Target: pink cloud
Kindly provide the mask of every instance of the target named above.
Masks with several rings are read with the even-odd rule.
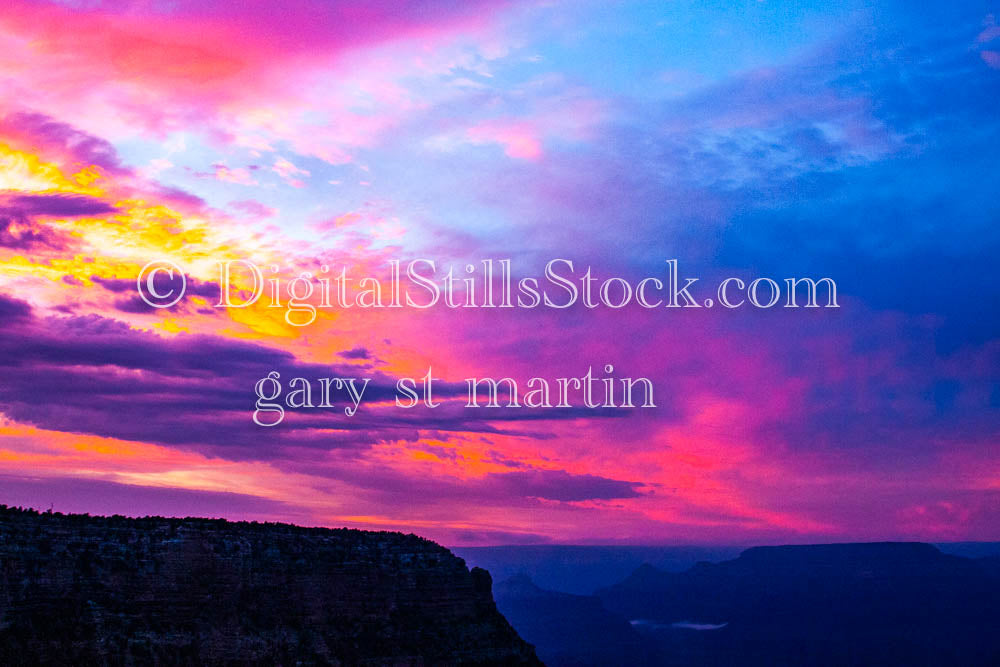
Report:
[[[310,172],[304,169],[299,168],[283,157],[278,157],[271,169],[280,176],[285,182],[294,187],[300,188],[305,186],[303,181],[297,177],[302,176],[306,177],[310,176]]]
[[[241,200],[239,201],[230,202],[229,206],[254,219],[263,219],[273,217],[278,213],[277,209],[272,208],[261,203],[255,200]]]
[[[1000,25],[997,25],[995,17],[993,14],[987,16],[984,22],[985,27],[981,33],[977,37],[977,42],[982,43],[986,43],[1000,37]]]
[[[257,185],[256,179],[254,179],[249,170],[242,168],[238,168],[232,169],[223,164],[213,164],[214,173],[207,175],[220,181],[250,186]]]
[[[430,0],[402,10],[397,3],[303,2],[283,5],[279,12],[269,2],[244,2],[237,13],[228,3],[178,2],[163,11],[134,11],[129,3],[71,8],[60,4],[13,1],[0,17],[0,33],[5,39],[0,64],[10,75],[0,100],[10,107],[25,107],[63,118],[75,118],[75,123],[92,134],[113,138],[139,130],[162,135],[195,125],[217,140],[268,150],[275,140],[287,141],[297,153],[312,155],[336,164],[351,161],[355,148],[368,145],[419,103],[393,79],[425,64],[411,53],[405,58],[359,53],[407,42],[424,54],[430,44],[446,42],[464,31],[481,29],[504,0],[486,0],[457,4]]]
[[[488,121],[469,128],[466,133],[469,140],[475,143],[495,143],[502,146],[506,155],[512,158],[533,161],[540,159],[542,155],[542,146],[535,127],[531,123],[524,121],[517,122],[509,121]]]

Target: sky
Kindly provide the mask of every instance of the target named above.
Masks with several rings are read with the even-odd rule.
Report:
[[[910,539],[935,541],[1000,539],[1000,225],[1000,6],[987,3],[813,2],[312,1],[232,3],[190,0],[10,2],[0,8],[0,503],[96,514],[203,516],[414,532],[447,544],[748,544]],[[831,277],[838,286],[838,309],[585,309],[322,309],[309,327],[291,326],[280,307],[218,308],[217,260],[246,259],[288,278],[325,264],[385,280],[388,260],[416,258],[459,267],[488,258],[510,258],[516,277],[539,276],[548,260],[565,257],[605,278],[662,276],[669,258],[707,285],[726,277]],[[658,406],[641,409],[465,409],[464,377],[575,377],[609,363],[622,376],[651,378]],[[254,383],[273,369],[285,376],[369,378],[369,398],[351,418],[334,409],[291,413],[277,428],[253,424]],[[186,275],[188,291],[174,308],[150,309],[139,299],[135,280],[147,261],[172,260]],[[391,402],[397,379],[422,376],[430,366],[441,383],[439,407],[400,409]]]

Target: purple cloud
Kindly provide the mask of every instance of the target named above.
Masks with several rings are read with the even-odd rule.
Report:
[[[125,173],[129,171],[123,167],[115,149],[109,142],[81,131],[68,124],[57,121],[41,113],[20,112],[9,114],[0,120],[0,135],[28,139],[27,144],[40,147],[44,153],[55,152],[68,155],[72,161],[82,166],[95,165],[110,173]]]
[[[18,215],[5,215],[0,210],[0,246],[16,250],[39,250],[46,248],[57,250],[62,250],[68,248],[71,242],[70,238],[49,226]]]
[[[0,312],[12,315],[0,320],[0,369],[5,379],[0,388],[0,409],[11,418],[51,429],[184,447],[236,459],[269,460],[280,458],[289,447],[364,449],[377,442],[418,439],[421,433],[466,431],[503,433],[494,423],[521,419],[571,419],[581,417],[579,410],[548,411],[547,415],[465,410],[449,404],[433,410],[366,407],[349,419],[341,409],[290,410],[282,426],[265,431],[251,422],[255,399],[254,384],[272,370],[279,370],[284,378],[358,377],[357,367],[302,363],[286,351],[257,344],[210,336],[184,334],[169,338],[131,328],[122,322],[97,316],[34,318],[25,303],[6,297],[0,303]],[[379,372],[366,371],[364,377],[370,380],[364,396],[368,405],[394,398],[396,379]],[[435,387],[439,397],[465,396],[464,383],[441,383]]]
[[[73,242],[68,235],[35,219],[39,217],[69,218],[73,217],[105,215],[114,212],[115,208],[96,198],[75,194],[56,193],[52,194],[21,194],[0,196],[0,246],[18,250],[38,250],[44,248],[63,250],[72,246]]]
[[[532,470],[488,475],[485,484],[487,488],[496,489],[502,496],[519,495],[566,502],[588,500],[605,500],[636,497],[642,495],[637,489],[639,483],[616,480],[590,474],[576,475],[560,470]]]
[[[60,193],[51,194],[24,194],[8,196],[0,199],[0,213],[24,216],[72,217],[106,215],[115,212],[115,208],[102,200],[84,195]]]
[[[138,292],[136,279],[109,278],[93,275],[90,279],[107,291],[125,296],[114,301],[114,307],[121,312],[137,314],[149,314],[157,310],[144,301]],[[192,296],[199,296],[211,302],[219,302],[220,290],[218,284],[199,280],[190,276],[186,275],[186,287],[183,299],[166,309],[170,311],[186,310]],[[171,290],[170,277],[161,273],[153,275],[155,289],[162,294]],[[197,310],[203,314],[215,314],[214,310],[210,308]]]

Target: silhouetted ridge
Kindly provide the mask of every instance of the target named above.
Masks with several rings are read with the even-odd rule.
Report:
[[[954,557],[946,556],[931,544],[912,542],[877,542],[873,543],[856,543],[805,545],[762,546],[748,548],[735,560],[746,563],[762,563],[768,566],[785,565],[815,569],[820,568],[842,570],[865,565],[877,567],[884,565],[918,567],[940,562]]]
[[[495,593],[498,607],[528,642],[535,645],[539,656],[550,667],[591,665],[633,667],[657,664],[653,647],[639,635],[626,619],[605,609],[600,599],[596,597],[550,591],[539,588],[527,575],[522,573],[498,584]]]
[[[1000,620],[1000,587],[988,564],[942,553],[932,545],[917,543],[867,543],[747,548],[737,559],[716,563],[700,563],[683,573],[669,573],[644,565],[620,583],[597,592],[607,608],[628,618],[649,621],[644,627],[655,627],[660,641],[682,663],[686,654],[694,664],[713,656],[756,665],[786,661],[825,664],[865,663],[920,664],[1000,664],[1000,641],[993,629]],[[702,628],[700,637],[690,629]]]
[[[472,572],[445,548],[415,535],[201,519],[98,517],[33,512],[0,506],[0,664],[269,664],[425,665],[430,664],[539,665],[532,647],[520,639],[492,602],[490,573],[475,567]]]

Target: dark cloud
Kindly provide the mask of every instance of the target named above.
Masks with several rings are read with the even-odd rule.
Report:
[[[149,184],[150,196],[156,200],[161,201],[179,210],[190,211],[195,212],[200,211],[206,206],[206,202],[202,198],[187,191],[158,184]]]
[[[124,165],[111,142],[86,133],[66,123],[57,121],[43,114],[31,112],[19,112],[0,117],[0,138],[7,138],[13,145],[29,147],[44,158],[79,168],[94,166],[111,175],[129,176],[134,172]],[[88,203],[80,195],[30,195],[48,199],[47,205],[51,213],[40,212],[39,214],[68,216],[81,215],[100,215],[115,211],[110,205],[93,199]],[[145,183],[142,198],[158,201],[180,211],[194,212],[203,210],[207,204],[200,197],[185,191],[156,183]],[[66,212],[58,212],[61,205]],[[60,203],[55,199],[65,200]]]
[[[21,112],[8,114],[0,120],[0,135],[24,140],[24,144],[39,147],[44,155],[55,153],[69,156],[71,160],[81,166],[95,165],[111,173],[123,173],[127,171],[122,165],[114,147],[106,140],[95,137],[40,113]]]
[[[137,290],[137,284],[135,279],[128,279],[106,278],[94,275],[89,279],[107,290],[116,293],[133,292]],[[155,283],[159,289],[159,283]],[[155,277],[159,279],[159,274]]]
[[[219,285],[215,283],[199,280],[185,274],[185,294],[199,296],[212,300],[218,300],[220,295]],[[91,280],[107,290],[119,294],[131,292],[137,293],[137,283],[135,278],[109,278],[93,275]],[[154,286],[158,291],[170,288],[170,278],[162,272],[154,275]]]
[[[0,294],[0,328],[15,322],[29,319],[31,313],[31,309],[29,305],[23,301]]]
[[[465,431],[504,433],[495,423],[523,419],[543,419],[542,415],[514,411],[466,410],[452,402],[435,409],[406,410],[372,405],[395,398],[395,378],[370,370],[363,374],[369,381],[361,410],[351,418],[344,415],[345,395],[337,409],[289,410],[282,425],[268,430],[252,424],[256,382],[274,369],[285,378],[359,377],[357,367],[301,363],[288,352],[262,345],[211,336],[182,334],[170,338],[131,328],[122,322],[94,315],[40,319],[32,317],[28,304],[6,297],[0,303],[0,312],[10,315],[0,319],[0,411],[14,419],[52,429],[185,447],[237,459],[279,459],[292,447],[365,449],[373,443],[417,439],[421,433]],[[437,397],[465,396],[464,384],[441,383],[436,389]],[[571,419],[581,416],[578,411],[550,410],[547,419]]]
[[[17,214],[5,214],[0,211],[0,247],[23,251],[37,251],[46,249],[57,250],[64,250],[69,248],[73,242],[69,236],[47,225]]]
[[[338,483],[346,483],[357,490],[363,498],[378,505],[435,506],[460,505],[532,508],[546,502],[571,502],[633,498],[645,494],[640,483],[613,479],[591,474],[575,474],[560,470],[535,468],[521,462],[512,463],[507,471],[489,473],[483,476],[457,477],[448,475],[446,471],[433,475],[377,465],[344,451],[338,451],[320,458],[310,457],[289,459],[280,463],[281,468],[289,472],[306,474],[337,483],[316,482],[316,491],[336,493]],[[436,457],[461,465],[460,457],[445,449],[421,443],[412,446],[426,449]],[[489,459],[493,463],[501,463],[502,457]]]
[[[114,307],[121,312],[136,314],[150,314],[158,310],[144,301],[139,294],[136,279],[120,278],[108,278],[94,275],[89,279],[107,291],[125,296],[114,301]],[[190,299],[194,296],[202,297],[212,303],[218,303],[220,292],[218,284],[199,280],[185,274],[186,287],[183,298],[165,310],[173,311],[190,310]],[[166,273],[156,273],[153,277],[155,290],[164,295],[174,286]],[[216,314],[213,309],[196,309],[201,314]]]
[[[138,295],[115,300],[113,304],[114,308],[120,312],[134,314],[148,314],[156,312],[158,310],[147,303]],[[182,309],[183,299],[177,303],[167,308],[166,310],[176,311]]]
[[[105,215],[114,212],[115,208],[96,198],[73,194],[55,193],[51,194],[32,194],[0,195],[0,246],[18,250],[38,250],[46,248],[54,250],[65,250],[75,245],[70,236],[36,219],[40,217],[64,218]]]
[[[92,216],[105,215],[115,212],[115,208],[102,200],[84,195],[61,193],[51,194],[23,194],[8,196],[0,198],[0,213],[9,215],[30,216],[66,217]]]
[[[636,497],[642,494],[638,491],[639,483],[616,480],[594,475],[576,475],[560,470],[533,470],[504,473],[489,474],[483,484],[487,488],[495,489],[501,496],[518,495],[561,501],[605,500]]]
[[[357,359],[366,360],[371,358],[371,354],[370,351],[363,347],[359,346],[339,353],[339,356],[346,359]]]

